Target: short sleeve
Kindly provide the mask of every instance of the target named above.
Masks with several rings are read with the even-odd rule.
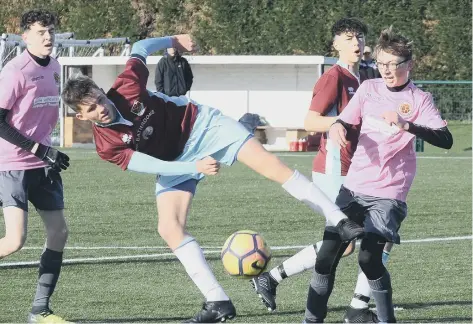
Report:
[[[117,78],[112,88],[117,92],[129,102],[132,103],[148,93],[146,87],[149,75],[148,69],[144,62],[140,59],[136,57],[131,57],[127,62],[124,70]]]
[[[420,125],[435,129],[438,129],[446,126],[447,124],[442,118],[440,113],[437,108],[434,102],[432,95],[429,93],[427,93],[419,108],[419,113],[417,117],[413,122]]]
[[[362,113],[363,104],[367,86],[369,82],[363,82],[355,93],[351,100],[348,103],[339,116],[339,119],[347,123],[354,125],[360,124]]]
[[[309,110],[320,113],[321,115],[325,115],[332,110],[333,106],[337,103],[338,97],[338,84],[337,80],[334,76],[327,74],[323,74],[320,78],[315,85],[313,90],[313,94]]]
[[[107,128],[103,128],[94,125],[94,139],[96,146],[96,150],[100,158],[107,161],[117,165],[123,170],[126,170],[129,163],[134,152],[120,137],[119,133]]]
[[[18,99],[22,96],[25,81],[23,74],[19,71],[15,69],[15,66],[6,64],[8,65],[0,72],[0,107],[5,109],[10,110]]]

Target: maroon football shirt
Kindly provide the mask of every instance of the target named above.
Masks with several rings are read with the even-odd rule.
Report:
[[[336,64],[324,73],[317,82],[314,87],[312,101],[309,109],[319,113],[323,116],[338,116],[343,110],[359,87],[359,81],[345,68]],[[335,170],[327,166],[333,158],[327,151],[327,132],[322,135],[319,151],[313,161],[313,172],[324,173],[328,173],[346,176],[357,144],[360,131],[360,127],[354,126],[347,132],[348,145],[340,150],[340,170]]]
[[[173,97],[163,97],[146,89],[149,72],[145,64],[138,58],[133,57],[128,60],[124,71],[118,76],[111,89],[107,92],[107,96],[113,103],[124,119],[130,122],[129,124],[116,123],[105,126],[94,124],[93,130],[97,153],[103,159],[118,165],[125,171],[134,151],[138,151],[162,160],[171,161],[175,159],[181,154],[190,134],[198,112],[197,106],[190,102],[182,105],[183,101]]]

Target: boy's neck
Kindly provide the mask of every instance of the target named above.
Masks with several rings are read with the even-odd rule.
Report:
[[[358,62],[354,64],[355,63],[350,63],[346,61],[341,58],[339,58],[339,61],[344,64],[349,71],[356,75],[359,71],[359,67],[360,63]]]

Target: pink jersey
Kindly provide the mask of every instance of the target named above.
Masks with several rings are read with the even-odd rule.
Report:
[[[26,49],[22,54],[13,59],[0,72],[0,108],[10,110],[6,121],[22,134],[28,138],[46,145],[51,145],[51,134],[57,123],[59,108],[60,64],[52,57],[47,67],[40,66],[29,54]],[[32,154],[0,138],[0,171],[23,170],[42,167],[47,165]]]
[[[345,181],[344,186],[355,192],[382,198],[396,199],[405,201],[416,172],[416,156],[413,144],[415,136],[409,132],[401,131],[395,126],[389,126],[381,117],[384,111],[395,111],[404,119],[416,124],[436,129],[445,127],[446,123],[441,117],[433,101],[431,94],[420,90],[411,82],[402,90],[398,92],[393,92],[389,90],[382,79],[371,79],[363,83],[340,115],[340,119],[348,123],[358,125],[362,120],[362,123],[358,145]]]

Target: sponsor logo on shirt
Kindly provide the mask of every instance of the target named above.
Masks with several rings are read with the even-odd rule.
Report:
[[[142,134],[144,140],[148,140],[149,138],[149,136],[151,136],[154,130],[152,126],[148,126],[148,128],[147,126],[143,132],[143,136]]]
[[[412,116],[413,112],[413,110],[410,104],[406,103],[402,103],[398,108],[398,112],[403,118],[407,118]]]
[[[145,135],[146,131],[149,127],[146,128],[144,132],[143,129],[146,124],[152,115],[154,115],[155,111],[153,110],[151,110],[141,121],[141,123],[137,131],[136,136],[136,144],[137,148],[141,137],[142,135],[143,137],[143,139],[147,140],[152,133],[153,132],[153,128],[151,126],[151,129],[147,132],[151,131],[151,133]]]
[[[348,89],[349,95],[353,96],[355,93],[355,91],[353,87],[348,87]]]
[[[42,76],[33,77],[31,80],[31,82],[34,82],[44,79],[44,76],[40,75]]]
[[[142,116],[143,115],[145,111],[145,107],[143,103],[137,100],[133,103],[131,110],[132,113],[138,116]]]
[[[130,143],[132,139],[132,136],[128,134],[123,134],[121,139],[122,139],[123,142],[127,144],[131,144]]]
[[[383,100],[384,99],[380,96],[378,96],[368,92],[367,94],[366,92],[367,97],[371,99],[379,102]]]
[[[58,106],[60,99],[60,97],[58,96],[46,96],[44,97],[38,97],[34,99],[33,103],[32,108],[41,108],[45,106]]]

